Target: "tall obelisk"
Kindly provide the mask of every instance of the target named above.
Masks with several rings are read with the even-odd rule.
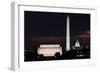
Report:
[[[70,19],[68,15],[66,21],[67,21],[66,24],[67,22],[66,26],[67,24],[67,29],[66,30],[67,34],[66,37],[67,35],[66,42],[66,51],[70,51]]]

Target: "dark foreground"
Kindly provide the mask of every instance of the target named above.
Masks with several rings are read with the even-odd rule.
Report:
[[[53,57],[45,57],[42,55],[38,55],[36,51],[31,50],[29,51],[25,51],[25,55],[23,56],[25,56],[24,60],[25,62],[32,61],[41,61],[54,60],[68,60],[73,59],[71,60],[76,59],[89,59],[90,57],[90,49],[83,49],[81,50],[77,50],[63,51],[63,53],[61,57],[58,52],[58,54],[57,54]]]

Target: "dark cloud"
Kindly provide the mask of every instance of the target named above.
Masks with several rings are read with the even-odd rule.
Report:
[[[33,45],[37,45],[49,43],[59,43],[63,45],[65,48],[66,44],[65,46],[66,42],[66,18],[69,14],[70,20],[70,31],[71,43],[77,39],[78,39],[83,42],[84,40],[86,44],[87,43],[91,43],[89,41],[90,41],[90,18],[90,14],[82,14],[68,13],[64,13],[48,12],[40,12],[28,11],[23,12],[25,13],[25,17],[24,21],[25,25],[25,49],[27,49],[33,46]],[[88,40],[89,40],[88,42],[87,40]]]

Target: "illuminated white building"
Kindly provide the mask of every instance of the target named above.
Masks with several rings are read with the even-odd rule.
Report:
[[[51,56],[55,56],[57,52],[58,54],[59,52],[60,57],[62,54],[62,46],[61,48],[59,44],[54,44],[56,45],[52,44],[51,45],[49,44],[47,45],[40,45],[40,46],[37,51],[38,55],[43,55],[45,57]]]
[[[66,42],[66,51],[70,51],[70,19],[68,15],[67,17],[67,25],[66,23],[67,27],[67,30],[66,28],[67,33]]]
[[[76,49],[77,47],[80,48],[80,42],[77,40],[76,39],[75,45]]]

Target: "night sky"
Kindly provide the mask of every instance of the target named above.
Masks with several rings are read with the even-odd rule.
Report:
[[[77,38],[82,44],[90,44],[90,14],[82,14],[68,13],[64,13],[48,12],[37,12],[29,11],[25,11],[24,14],[25,17],[24,18],[25,28],[24,26],[25,36],[24,34],[25,40],[25,49],[33,48],[37,47],[41,44],[60,44],[64,48],[66,47],[65,43],[66,45],[66,18],[68,14],[70,18],[70,27],[71,45],[71,47]]]

